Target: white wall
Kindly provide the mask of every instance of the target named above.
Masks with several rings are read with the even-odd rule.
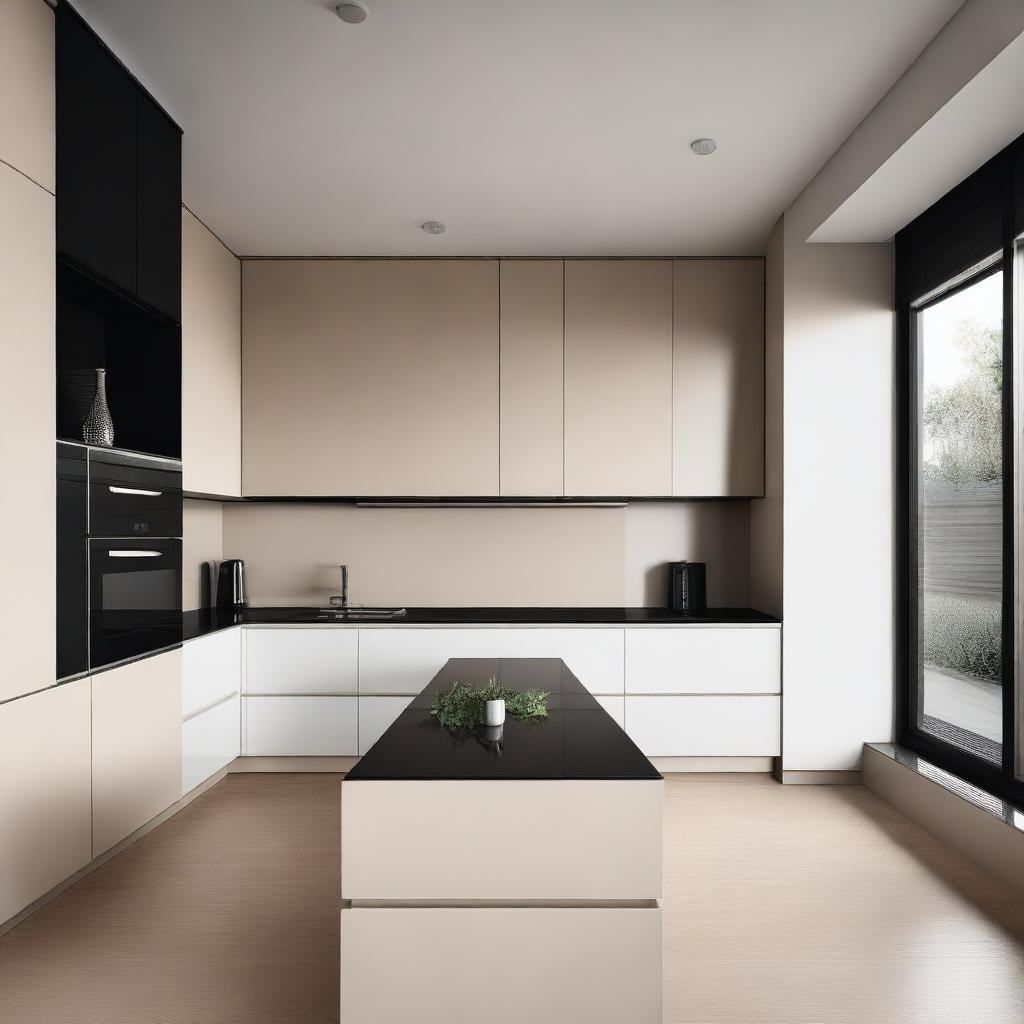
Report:
[[[184,500],[183,505],[183,609],[188,610],[204,607],[206,602],[202,590],[201,564],[208,561],[220,562],[223,558],[223,518],[222,505],[218,502],[203,500]]]

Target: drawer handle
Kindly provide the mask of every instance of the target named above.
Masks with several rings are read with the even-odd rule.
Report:
[[[163,492],[152,490],[123,487],[111,485],[107,487],[111,494],[121,494],[143,496],[162,496]]]
[[[164,552],[152,550],[122,549],[115,549],[106,552],[110,558],[129,558],[160,557]]]

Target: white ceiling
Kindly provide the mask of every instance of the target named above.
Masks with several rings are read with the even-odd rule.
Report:
[[[371,16],[360,27],[343,24],[326,0],[77,0],[76,6],[185,129],[184,198],[189,206],[241,255],[758,255],[774,221],[962,3],[951,0],[365,0]],[[705,134],[718,139],[719,151],[709,158],[694,157],[687,144]],[[429,237],[417,226],[428,218],[447,222],[447,235]]]

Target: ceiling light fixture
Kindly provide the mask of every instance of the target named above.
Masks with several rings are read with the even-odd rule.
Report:
[[[431,220],[425,222],[421,225],[421,229],[428,234],[436,235],[440,235],[446,232],[446,225],[442,222]]]
[[[700,156],[708,156],[714,153],[717,148],[717,144],[714,139],[708,138],[699,138],[690,143],[691,150],[696,154]]]
[[[366,20],[368,14],[367,10],[363,4],[358,2],[346,2],[335,5],[335,11],[338,17],[343,21],[349,24],[359,24]]]

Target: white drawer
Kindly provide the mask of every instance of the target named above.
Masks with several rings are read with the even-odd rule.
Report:
[[[358,700],[359,733],[358,737],[359,755],[365,754],[410,703],[413,698],[407,695],[399,696],[361,696]]]
[[[182,715],[186,716],[219,700],[230,694],[237,694],[241,688],[241,629],[232,628],[208,636],[189,641],[183,647]]]
[[[625,699],[625,730],[646,756],[779,756],[781,739],[780,726],[781,698],[772,696],[635,696],[627,695]]]
[[[274,694],[283,695],[356,693],[357,688],[359,631],[352,628],[316,626],[305,628],[246,628],[245,633],[245,692],[249,694]]]
[[[449,659],[458,657],[475,658],[562,658],[584,685],[594,693],[621,694],[623,690],[623,630],[612,628],[532,628],[528,627],[438,628],[381,627],[360,629],[359,688],[361,693],[417,695]]]
[[[279,756],[356,755],[358,721],[357,696],[281,696],[247,696],[245,700],[245,756]]]
[[[241,699],[238,695],[185,721],[182,730],[182,742],[181,793],[185,795],[235,759],[240,753],[240,709]]]
[[[625,630],[625,689],[627,693],[660,694],[774,694],[780,692],[780,656],[781,630],[769,627],[682,627],[636,628]]]

